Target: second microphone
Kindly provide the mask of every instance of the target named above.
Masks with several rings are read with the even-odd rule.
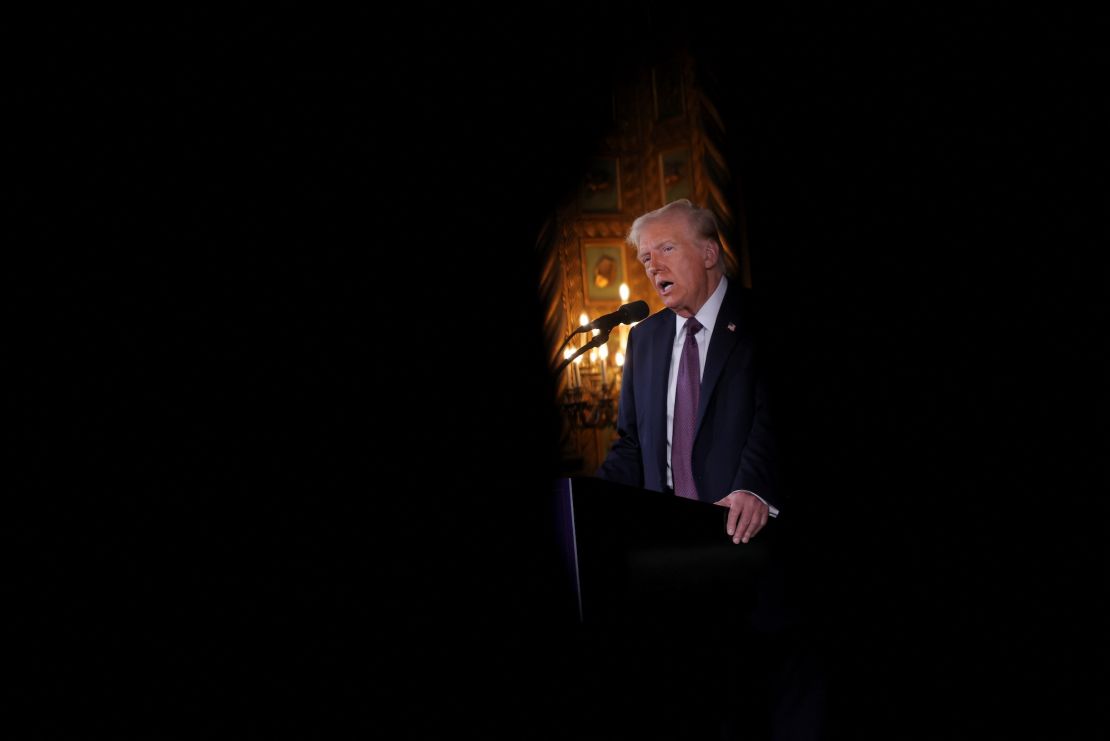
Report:
[[[602,316],[590,323],[579,327],[574,332],[578,333],[596,330],[606,332],[611,330],[616,326],[622,324],[629,324],[643,320],[648,316],[649,312],[648,304],[643,299],[623,305],[616,311]]]

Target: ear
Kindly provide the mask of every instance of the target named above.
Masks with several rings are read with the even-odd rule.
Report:
[[[720,259],[721,255],[721,248],[719,243],[714,239],[705,239],[703,248],[705,257],[704,264],[707,269],[715,267]]]

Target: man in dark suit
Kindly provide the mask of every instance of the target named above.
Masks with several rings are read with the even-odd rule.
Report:
[[[682,198],[635,220],[628,239],[668,311],[659,311],[629,332],[618,423],[619,436],[599,470],[598,477],[730,507],[726,530],[736,544],[747,543],[779,512],[775,481],[774,447],[768,413],[766,385],[756,356],[745,290],[727,279],[714,215]],[[695,399],[684,398],[683,379],[692,379]]]
[[[667,309],[644,320],[629,332],[618,420],[618,436],[596,476],[730,508],[724,527],[735,545],[750,544],[784,505],[776,485],[776,459],[764,365],[756,347],[750,300],[744,288],[726,278],[716,218],[684,198],[640,217],[632,224],[628,240]],[[807,739],[819,738],[822,690],[810,656],[799,641],[781,597],[784,583],[781,561],[774,554],[782,543],[779,532],[769,532],[759,540],[770,554],[755,581],[754,609],[747,619],[737,620],[721,614],[680,617],[677,625],[665,621],[663,633],[632,631],[626,649],[632,711],[652,708],[644,726],[654,731],[658,724],[685,737]],[[690,625],[716,625],[713,634],[689,630]]]

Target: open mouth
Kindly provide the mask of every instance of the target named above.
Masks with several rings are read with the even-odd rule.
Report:
[[[659,292],[664,295],[668,294],[674,282],[668,281],[660,281],[658,285]]]

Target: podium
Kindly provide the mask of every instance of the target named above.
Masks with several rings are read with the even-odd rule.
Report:
[[[745,623],[757,599],[759,583],[776,536],[773,521],[748,543],[734,544],[725,531],[728,510],[720,506],[587,477],[571,477],[557,480],[555,490],[556,523],[568,596],[576,607],[578,620],[585,626],[667,626],[678,620],[711,633],[725,623]]]

